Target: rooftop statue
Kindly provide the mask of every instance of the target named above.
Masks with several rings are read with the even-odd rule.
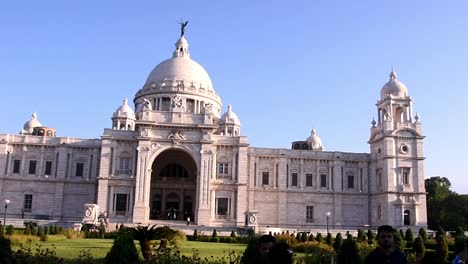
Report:
[[[184,22],[182,19],[179,23],[181,27],[181,37],[184,36],[185,31],[185,27],[186,27],[189,21],[188,20]]]

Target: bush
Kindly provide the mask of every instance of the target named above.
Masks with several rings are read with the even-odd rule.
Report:
[[[316,252],[327,253],[335,251],[332,247],[325,244],[314,241],[315,242],[308,242],[298,243],[293,246],[292,247],[293,251],[299,253],[311,253]]]
[[[10,236],[14,234],[14,226],[12,225],[8,225],[6,228],[6,235],[9,235]]]
[[[425,254],[426,248],[425,250],[424,240],[420,237],[422,236],[419,236],[414,240],[413,245],[413,250],[415,254],[417,259],[423,259]]]
[[[218,237],[218,235],[216,229],[214,229],[212,233],[212,238],[214,238]]]
[[[35,234],[39,237],[40,237],[44,235],[44,233],[43,229],[40,225],[37,230],[37,234]]]
[[[24,235],[31,235],[31,226],[30,225],[26,225],[25,229],[24,230]]]
[[[367,233],[368,243],[369,244],[373,244],[376,236],[374,232],[373,231],[369,229]]]
[[[49,228],[50,227],[46,226],[44,228],[44,234],[47,235],[49,234]]]
[[[328,233],[326,239],[325,238],[325,243],[330,246],[332,245],[333,241],[333,239],[331,233]]]
[[[198,233],[197,229],[194,229],[194,232],[192,236],[193,237],[193,241],[197,241],[198,239]]]
[[[405,240],[410,243],[412,243],[414,239],[413,234],[413,232],[411,228],[408,228],[405,233]]]
[[[358,253],[358,248],[355,240],[350,236],[348,236],[346,240],[344,240],[340,251],[338,252],[337,261],[338,264],[358,264],[360,263],[360,259]]]
[[[341,234],[342,233],[337,233],[337,236],[336,234],[335,240],[333,244],[333,248],[338,252],[340,249],[343,243],[343,238]]]
[[[42,242],[46,242],[48,239],[48,235],[42,234],[40,237],[40,241]]]
[[[402,237],[401,234],[403,232],[401,228],[400,230],[402,232],[400,232],[396,230],[394,232],[394,243],[395,247],[399,249],[402,252],[404,252],[405,244],[405,242]]]
[[[114,242],[112,247],[108,253],[105,258],[105,264],[117,264],[138,263],[139,259],[138,253],[133,240],[133,236],[128,232],[120,232],[114,241]]]
[[[5,229],[3,225],[0,225],[0,237],[4,237],[5,235]]]
[[[105,237],[106,229],[105,225],[102,222],[99,227],[99,238],[103,239]]]
[[[424,243],[427,239],[427,234],[425,229],[424,228],[420,228],[418,233],[421,238],[423,241]]]
[[[278,235],[275,237],[278,243],[286,243],[291,246],[297,243],[297,241],[294,236],[288,235],[289,234],[285,234],[283,235]]]
[[[61,232],[67,239],[81,239],[85,237],[85,235],[84,233],[79,231],[75,231],[75,230],[71,228],[68,228]]]
[[[11,247],[11,241],[8,239],[2,236],[0,236],[0,263],[14,263],[13,260],[12,252]],[[1,228],[3,229],[3,226],[0,227]]]
[[[358,242],[362,242],[367,241],[367,238],[365,233],[362,229],[358,229],[357,240]]]
[[[230,236],[232,238],[236,238],[237,236],[234,230],[232,230]]]
[[[310,242],[315,241],[315,238],[313,234],[311,232],[308,238],[309,243]]]
[[[323,238],[321,233],[317,233],[316,237],[316,241],[320,243],[321,242],[323,242]]]
[[[447,239],[445,235],[441,235],[436,238],[437,245],[436,250],[436,251],[438,263],[444,263],[447,261],[448,253],[448,244]]]
[[[305,232],[303,232],[301,236],[301,240],[302,242],[306,242],[308,239],[308,234]]]

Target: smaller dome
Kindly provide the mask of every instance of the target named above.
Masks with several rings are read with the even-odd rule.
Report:
[[[228,105],[228,110],[221,116],[220,120],[220,124],[233,124],[241,126],[240,125],[240,121],[236,114],[232,111],[232,106],[230,105]]]
[[[322,145],[322,141],[320,138],[317,134],[315,129],[312,129],[311,134],[307,139],[307,141],[310,145],[312,150],[324,150],[323,143]]]
[[[37,119],[37,114],[35,113],[33,113],[30,120],[25,123],[22,130],[21,134],[28,133],[32,133],[34,128],[36,127],[40,127],[42,126],[40,122]]]
[[[128,101],[127,98],[125,98],[122,105],[114,112],[113,117],[126,117],[135,119],[135,114],[132,108],[128,105]]]
[[[401,98],[404,97],[408,96],[408,90],[406,86],[401,82],[397,79],[397,77],[396,73],[393,68],[389,76],[390,80],[382,87],[381,92],[381,99],[383,99],[390,95]]]

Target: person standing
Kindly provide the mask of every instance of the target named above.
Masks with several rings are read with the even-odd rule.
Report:
[[[457,253],[456,257],[455,258],[451,263],[452,264],[463,264],[468,263],[468,249],[467,244],[468,240],[466,239],[456,239],[455,246],[455,253]]]
[[[388,225],[383,225],[378,228],[377,239],[378,243],[378,247],[374,250],[367,256],[365,260],[365,264],[380,264],[384,263],[393,264],[409,264],[404,254],[395,247],[394,234],[394,228]]]
[[[190,216],[187,216],[187,226],[189,226],[190,222]]]

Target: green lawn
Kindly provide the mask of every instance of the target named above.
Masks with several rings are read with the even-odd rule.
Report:
[[[34,251],[38,246],[42,249],[48,248],[56,252],[56,255],[65,259],[73,259],[80,255],[81,250],[89,250],[94,258],[104,258],[105,256],[112,246],[113,240],[111,239],[76,239],[72,240],[61,237],[56,237],[56,239],[52,235],[50,240],[46,242],[40,242],[40,241],[28,243],[24,246],[31,247]],[[245,244],[234,244],[218,243],[202,242],[186,241],[179,244],[179,249],[182,254],[189,256],[191,256],[195,253],[202,258],[212,258],[210,257],[219,258],[225,256],[227,257],[229,252],[233,251],[237,254],[241,254],[244,250],[246,246]],[[140,249],[137,241],[134,242],[139,252]],[[12,249],[17,250],[17,246]]]

